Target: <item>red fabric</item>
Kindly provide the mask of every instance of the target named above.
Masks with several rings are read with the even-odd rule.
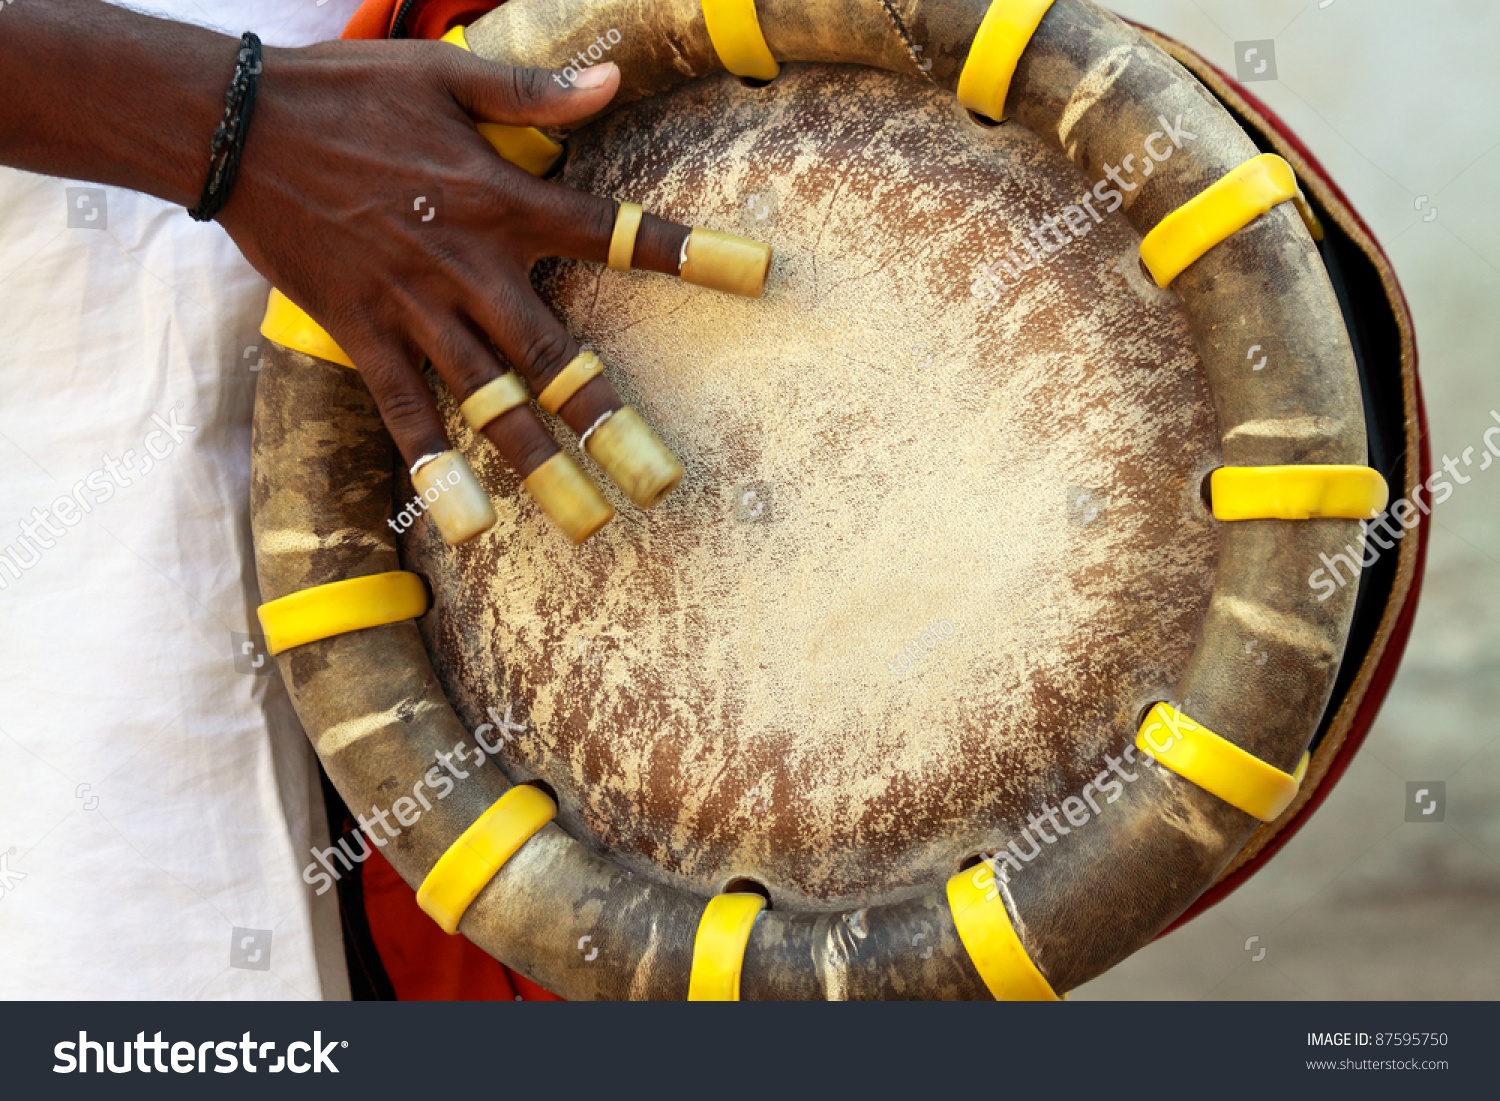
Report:
[[[1372,727],[1398,669],[1415,616],[1427,558],[1429,524],[1417,525],[1418,548],[1413,581],[1388,643],[1350,729],[1319,786],[1299,812],[1250,861],[1201,896],[1160,935],[1166,935],[1231,894],[1277,853],[1296,833],[1323,802],[1347,768]],[[1281,119],[1242,85],[1237,88],[1246,101],[1300,156],[1337,197],[1372,242],[1383,259],[1389,260],[1374,234],[1314,156]],[[1418,467],[1420,479],[1424,484],[1432,471],[1427,422],[1414,353],[1413,369],[1418,421]],[[1408,306],[1398,284],[1399,307],[1410,318]],[[1211,66],[1225,82],[1234,83],[1221,69]]]
[[[438,39],[456,24],[466,26],[481,15],[498,6],[504,0],[424,0],[407,17],[407,33],[409,38]],[[340,36],[344,39],[382,39],[388,37],[400,5],[399,0],[364,0]]]
[[[504,966],[462,936],[448,936],[417,906],[414,892],[377,851],[362,864],[362,890],[367,920],[382,964],[400,1001],[480,1001],[503,1000],[546,1001],[562,1000]]]
[[[341,35],[341,39],[381,39],[387,37],[398,4],[397,0],[364,0],[361,5],[344,29]]]

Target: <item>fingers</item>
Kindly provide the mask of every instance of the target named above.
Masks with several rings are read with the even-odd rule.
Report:
[[[636,204],[617,204],[552,183],[532,180],[519,185],[522,201],[539,215],[531,241],[537,255],[559,255],[591,262],[604,262],[620,270],[645,269],[676,276],[687,282],[743,297],[759,298],[763,295],[772,260],[772,247],[754,240],[699,227],[689,227],[642,212]]]
[[[521,200],[538,213],[537,226],[547,227],[538,243],[539,253],[595,263],[608,263],[622,204],[546,180],[522,180],[519,187]],[[677,276],[683,247],[692,228],[644,212],[631,240],[627,232],[620,234],[628,267]]]
[[[533,207],[545,213],[538,225],[546,228],[543,253],[593,262],[609,262],[612,241],[621,258],[619,266],[684,276],[688,281],[749,297],[760,297],[770,263],[770,248],[753,241],[717,233],[698,250],[706,257],[692,266],[697,275],[688,275],[694,229],[649,214],[632,222],[629,241],[616,239],[619,204],[540,180],[524,188]],[[620,87],[620,69],[610,62],[577,72],[503,66],[476,58],[466,50],[448,58],[454,68],[447,85],[458,104],[476,120],[511,126],[561,125],[585,119],[607,107]]]
[[[546,410],[557,414],[580,439],[581,446],[638,507],[649,510],[667,496],[683,478],[683,468],[634,409],[625,406],[603,373],[596,355],[584,352],[528,284],[523,287],[506,283],[501,301],[475,303],[476,313],[507,357],[517,366]]]
[[[632,268],[651,271],[675,276],[680,273],[682,251],[691,231],[691,227],[663,219],[647,212],[643,215],[631,263]]]
[[[499,348],[527,381],[534,393],[541,395],[580,354],[582,348],[528,285],[510,282],[499,284],[498,298],[473,301],[471,309]],[[599,375],[586,382],[557,408],[557,413],[574,433],[581,436],[602,415],[619,409],[623,403],[605,377]]]
[[[428,512],[440,535],[448,545],[460,545],[489,529],[497,522],[493,505],[460,451],[452,450],[429,390],[410,358],[394,352],[390,345],[377,340],[355,341],[353,355],[360,356],[362,378],[410,472],[417,497],[400,507],[388,523],[398,532],[406,531],[421,512]]]
[[[502,374],[495,356],[482,339],[467,326],[456,321],[431,340],[433,363],[460,404],[460,411],[475,432],[484,435],[516,473],[533,499],[575,544],[581,543],[609,522],[614,511],[585,473],[562,451],[529,402],[526,388],[511,373]]]
[[[448,451],[451,446],[433,398],[417,367],[421,357],[392,339],[372,335],[347,339],[346,350],[358,365],[360,375],[375,401],[383,420],[408,469],[423,457]]]
[[[494,353],[467,327],[456,321],[430,339],[429,355],[439,375],[461,405],[503,373]],[[472,427],[487,438],[507,463],[524,480],[560,449],[529,403],[524,403]]]
[[[585,69],[571,80],[555,70],[508,66],[480,59],[466,52],[451,51],[444,57],[451,70],[446,82],[450,93],[463,109],[477,121],[522,126],[560,126],[579,121],[605,109],[620,88],[620,70],[611,62]]]

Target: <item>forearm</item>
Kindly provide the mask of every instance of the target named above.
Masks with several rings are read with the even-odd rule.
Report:
[[[0,13],[0,164],[52,175],[132,188],[188,207],[196,204],[208,169],[210,140],[224,109],[224,94],[235,66],[236,40],[200,28],[146,16],[94,0],[16,0]]]

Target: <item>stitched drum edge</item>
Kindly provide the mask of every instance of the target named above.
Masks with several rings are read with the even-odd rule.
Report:
[[[1396,320],[1401,340],[1401,363],[1408,484],[1391,497],[1407,496],[1422,479],[1420,430],[1416,413],[1416,353],[1414,329],[1407,301],[1387,257],[1344,200],[1292,145],[1215,67],[1182,43],[1142,25],[1136,28],[1175,59],[1223,101],[1228,102],[1239,114],[1255,120],[1276,152],[1291,164],[1302,187],[1375,266]],[[1326,736],[1313,758],[1297,798],[1276,821],[1260,827],[1212,886],[1217,887],[1249,863],[1314,800],[1330,767],[1342,749],[1415,584],[1419,540],[1400,540],[1397,574],[1379,628]]]

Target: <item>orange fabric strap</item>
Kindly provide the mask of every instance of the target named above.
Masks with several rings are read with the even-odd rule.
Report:
[[[438,39],[454,25],[466,25],[498,6],[504,0],[426,0],[406,15],[407,38]],[[400,8],[400,0],[364,0],[341,34],[342,39],[383,39],[389,37],[395,17]]]
[[[391,23],[398,5],[397,0],[364,0],[341,34],[341,39],[382,39],[388,36]]]

